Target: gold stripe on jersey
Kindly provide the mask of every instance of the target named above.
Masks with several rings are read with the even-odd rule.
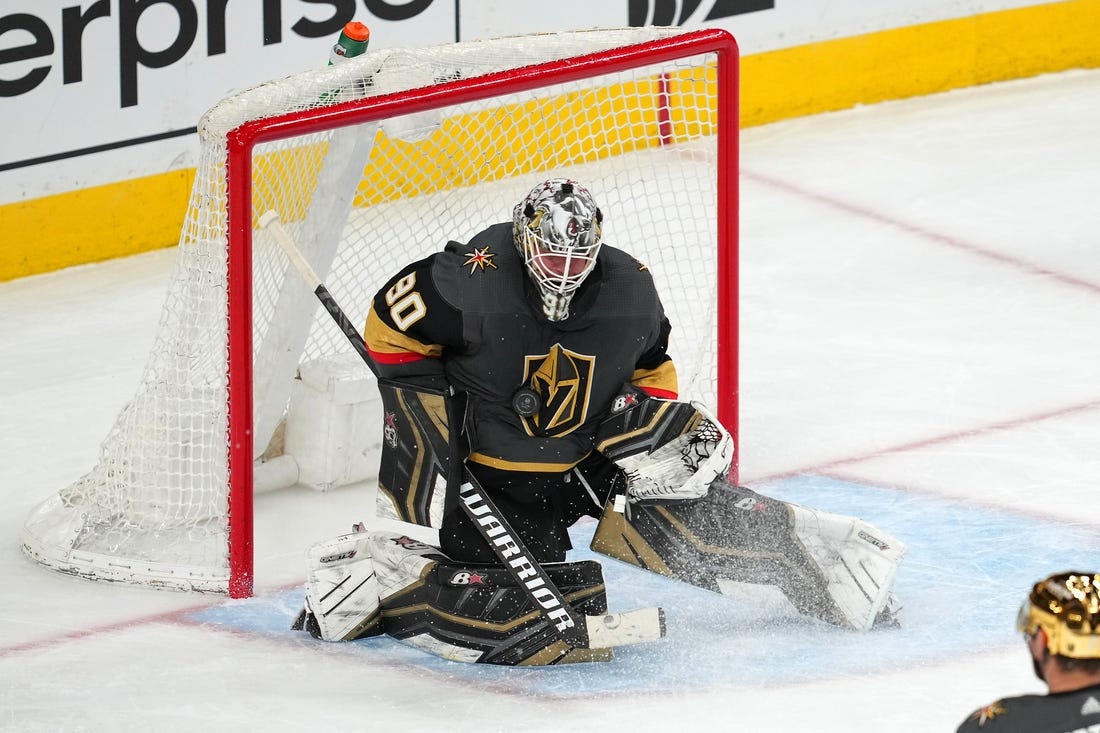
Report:
[[[560,463],[513,461],[492,457],[475,451],[470,453],[467,460],[490,467],[505,470],[528,472],[562,472],[567,471],[577,465],[583,457],[577,461]]]
[[[635,369],[631,379],[632,384],[641,389],[652,388],[678,394],[678,379],[673,361],[667,360],[653,369]]]
[[[372,307],[368,314],[364,334],[367,345],[371,351],[386,354],[392,354],[412,352],[428,358],[435,358],[441,356],[443,349],[441,345],[433,344],[425,344],[412,338],[389,326],[382,320]]]

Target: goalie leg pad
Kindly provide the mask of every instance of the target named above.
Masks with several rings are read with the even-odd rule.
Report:
[[[906,547],[900,540],[861,520],[790,504],[795,534],[804,549],[815,562],[826,579],[829,595],[852,627],[869,631],[887,605],[898,568],[906,552]]]
[[[720,480],[714,482],[711,491],[702,499],[685,501],[619,502],[619,511],[609,504],[597,527],[591,547],[595,551],[716,592],[720,592],[719,578],[779,586],[785,593],[805,584],[814,574],[812,564],[798,552],[791,552],[793,544],[785,505],[740,487],[733,487]]]
[[[583,661],[603,661],[611,659],[611,649],[575,649],[565,643],[503,566],[466,564],[452,562],[437,549],[391,533],[375,532],[369,536],[381,587],[382,626],[387,634],[425,651],[450,660],[503,665],[544,665]],[[542,565],[569,602],[581,615],[602,615],[608,612],[601,565],[593,560],[573,563],[554,563]]]
[[[622,497],[608,505],[593,537],[592,550],[624,561],[720,593],[722,580],[777,586],[801,613],[841,626],[862,630],[870,628],[887,601],[898,565],[904,553],[904,544],[859,520],[801,508],[716,479],[705,497],[692,501],[626,503]]]
[[[313,545],[307,553],[308,573],[305,607],[291,628],[308,630],[314,637],[330,641],[347,641],[381,633],[381,612],[379,600],[379,585],[366,533],[356,532]]]

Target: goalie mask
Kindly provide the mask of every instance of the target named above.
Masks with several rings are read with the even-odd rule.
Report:
[[[1032,637],[1040,628],[1046,633],[1048,651],[1052,654],[1075,659],[1100,659],[1100,574],[1067,572],[1050,576],[1036,584],[1021,607],[1017,621],[1017,629]]]
[[[568,317],[571,298],[594,268],[600,247],[602,215],[589,191],[579,184],[567,179],[550,179],[538,185],[513,210],[513,227],[515,243],[524,261],[528,273],[542,297],[544,315],[551,321],[561,321]]]

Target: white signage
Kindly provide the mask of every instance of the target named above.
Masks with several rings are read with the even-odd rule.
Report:
[[[648,24],[725,27],[735,35],[744,54],[1011,7],[1040,4],[1043,0],[892,0],[888,3],[854,0],[444,0],[4,0],[0,9],[0,204],[195,166],[198,147],[194,129],[203,112],[227,94],[271,79],[327,63],[328,52],[346,21],[358,20],[370,26],[372,46],[417,46],[512,34]]]

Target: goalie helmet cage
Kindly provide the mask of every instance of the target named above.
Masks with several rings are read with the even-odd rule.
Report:
[[[673,328],[670,351],[679,368],[681,397],[711,404],[733,434],[737,426],[738,51],[726,31],[650,27],[541,34],[409,49],[379,49],[331,67],[276,80],[233,95],[212,108],[199,123],[200,158],[169,289],[141,383],[102,443],[95,468],[33,509],[25,524],[21,543],[27,556],[53,569],[87,578],[246,597],[253,591],[253,488],[256,475],[279,450],[279,434],[300,365],[356,359],[352,348],[258,220],[268,211],[276,211],[286,230],[355,324],[363,324],[373,293],[401,267],[509,217],[513,206],[538,180],[566,175],[587,185],[605,213],[604,241],[627,250],[652,271]]]

